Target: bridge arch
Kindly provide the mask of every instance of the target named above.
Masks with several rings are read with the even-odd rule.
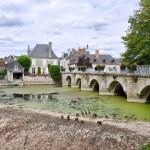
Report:
[[[99,91],[99,84],[97,80],[96,79],[92,79],[90,83],[90,88],[94,89],[92,90],[95,91]]]
[[[113,92],[114,95],[126,96],[125,97],[127,96],[123,88],[123,87],[120,82],[116,81],[112,81],[109,86],[108,90],[111,92]]]
[[[76,82],[76,84],[80,89],[81,87],[81,78],[78,78]]]
[[[146,102],[149,103],[150,103],[150,85],[149,85],[145,87],[144,87],[140,93],[139,97],[143,99],[146,99]]]
[[[68,87],[71,87],[71,76],[67,76],[66,79],[67,84],[68,82]]]

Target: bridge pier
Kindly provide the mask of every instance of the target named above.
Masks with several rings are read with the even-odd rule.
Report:
[[[99,87],[99,94],[102,95],[113,95],[113,94],[109,89],[107,85],[107,78],[105,77],[100,76],[99,78],[100,82]]]
[[[81,84],[81,90],[88,91],[92,91],[92,90],[88,84],[88,82],[86,78],[83,78]]]
[[[127,102],[132,102],[145,103],[146,101],[146,99],[141,99],[139,95],[138,97],[137,90],[137,85],[135,81],[133,81],[132,77],[128,77],[127,80]]]

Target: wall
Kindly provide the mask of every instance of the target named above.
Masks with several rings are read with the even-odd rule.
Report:
[[[34,77],[30,76],[24,76],[24,80],[23,78],[24,84],[56,84],[56,82],[54,82],[52,78],[48,76],[44,77],[45,76],[38,76]]]
[[[41,74],[44,67],[45,69],[46,67],[46,74],[48,74],[48,64],[55,65],[59,65],[59,59],[52,59],[38,58],[31,58],[32,60],[32,64],[29,70],[30,73],[32,73],[32,68],[35,68],[35,73],[36,75],[38,71],[38,67],[41,67]]]

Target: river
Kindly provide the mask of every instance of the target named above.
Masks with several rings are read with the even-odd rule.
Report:
[[[125,119],[136,120],[150,121],[150,105],[149,103],[145,104],[137,103],[129,103],[127,102],[125,97],[119,96],[103,96],[98,94],[98,92],[94,91],[81,91],[81,90],[77,88],[73,88],[63,87],[52,85],[27,85],[23,87],[0,88],[0,103],[6,104],[9,105],[14,105],[18,104],[24,107],[31,108],[48,110],[56,112],[68,113],[73,115],[79,113],[77,114],[81,115],[81,110],[83,115],[87,117],[91,117],[94,113],[99,117],[113,118],[122,119],[127,118]]]

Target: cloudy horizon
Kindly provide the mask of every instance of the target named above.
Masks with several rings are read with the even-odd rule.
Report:
[[[121,53],[125,51],[125,48],[120,37],[126,34],[125,33],[128,27],[128,20],[130,15],[133,15],[133,10],[138,8],[139,0],[119,0],[121,1],[113,0],[79,0],[76,2],[73,0],[10,0],[7,0],[0,2],[0,57],[11,55],[23,55],[27,53],[27,46],[30,45],[31,49],[37,44],[48,44],[48,42],[53,42],[53,49],[57,56],[61,56],[62,52],[67,52],[68,48],[86,47],[86,45],[89,45],[89,49],[92,54],[98,48],[102,54],[110,54],[114,57],[119,57]]]

